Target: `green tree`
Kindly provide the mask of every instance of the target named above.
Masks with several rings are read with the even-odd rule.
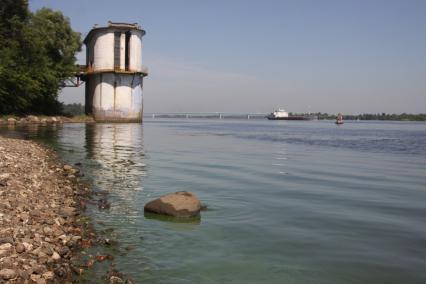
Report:
[[[57,99],[61,81],[70,76],[76,71],[75,60],[75,53],[81,49],[80,34],[72,30],[68,19],[60,12],[44,8],[33,14],[28,9],[28,2],[24,0],[6,0],[0,10],[0,113],[7,114],[24,114],[28,113],[55,114],[61,111],[61,105]]]

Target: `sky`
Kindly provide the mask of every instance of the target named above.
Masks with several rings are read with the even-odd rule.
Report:
[[[105,27],[108,21],[138,23],[147,31],[143,39],[143,65],[149,68],[149,76],[144,79],[144,112],[218,112],[265,113],[282,106],[290,112],[367,113],[426,113],[426,0],[296,0],[292,1],[210,0],[161,0],[153,1],[131,0],[112,1],[90,0],[30,0],[30,8],[33,12],[43,7],[62,11],[69,19],[74,30],[80,32],[83,39],[95,23]],[[79,88],[65,88],[58,97],[65,103],[79,102],[84,104],[84,86]],[[77,55],[79,64],[85,64],[85,50]]]

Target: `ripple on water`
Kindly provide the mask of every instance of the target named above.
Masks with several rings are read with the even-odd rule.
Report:
[[[114,235],[120,239],[121,247],[132,246],[132,250],[115,252],[116,267],[139,282],[148,283],[380,283],[426,283],[426,258],[423,252],[426,244],[426,192],[424,186],[426,182],[426,124],[406,123],[348,123],[339,128],[330,122],[280,123],[261,121],[238,121],[156,120],[145,122],[143,126],[132,124],[64,125],[55,129],[47,128],[6,130],[12,135],[24,134],[31,138],[40,140],[57,149],[63,159],[70,163],[82,162],[82,170],[98,189],[106,190],[112,207],[108,210],[88,209],[94,221],[103,221],[96,227],[113,230]],[[168,222],[143,216],[143,206],[148,200],[178,189],[193,191],[208,207],[199,222],[187,223]]]

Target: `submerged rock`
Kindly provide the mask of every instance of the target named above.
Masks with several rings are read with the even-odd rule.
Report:
[[[125,283],[124,280],[116,276],[111,276],[109,280],[109,283],[112,284],[118,284]]]
[[[199,215],[201,208],[201,204],[199,199],[193,194],[189,192],[183,191],[172,193],[160,197],[147,203],[144,208],[144,211],[158,214],[171,216],[176,217],[195,217]]]

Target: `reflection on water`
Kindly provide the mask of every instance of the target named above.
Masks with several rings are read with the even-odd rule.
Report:
[[[18,138],[31,139],[44,143],[56,150],[64,161],[71,164],[78,164],[85,176],[93,185],[95,193],[94,200],[105,199],[111,205],[105,210],[100,210],[96,203],[88,206],[86,213],[90,216],[98,232],[105,237],[119,241],[119,247],[105,251],[104,247],[94,247],[89,253],[95,254],[99,252],[113,254],[117,262],[129,252],[126,248],[135,246],[141,241],[142,233],[137,229],[127,234],[126,231],[140,218],[144,216],[138,196],[143,191],[143,182],[146,175],[145,155],[143,145],[143,126],[139,124],[52,124],[45,125],[27,124],[25,125],[9,125],[0,127],[0,134]],[[95,267],[93,272],[100,279],[109,268],[104,264]]]
[[[172,216],[168,216],[156,214],[148,212],[144,212],[144,217],[148,219],[156,220],[161,221],[172,223],[183,224],[190,224],[199,225],[201,222],[201,218],[199,217],[181,218],[177,218]]]
[[[129,218],[136,217],[139,210],[139,205],[135,204],[137,191],[143,190],[143,180],[146,174],[145,169],[146,166],[144,161],[145,157],[143,146],[143,127],[139,124],[87,124],[85,127],[85,138],[86,160],[91,161],[97,164],[91,164],[90,175],[96,188],[109,192],[114,198],[109,214],[121,214],[125,213]]]

